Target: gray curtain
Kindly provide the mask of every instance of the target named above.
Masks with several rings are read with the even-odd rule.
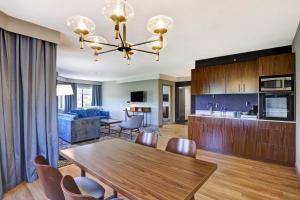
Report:
[[[100,85],[93,85],[92,88],[92,106],[102,106],[102,86]]]
[[[67,84],[71,84],[73,91],[74,94],[73,95],[69,95],[65,96],[65,112],[71,112],[69,111],[73,110],[77,108],[77,84],[75,83],[69,83]]]
[[[51,43],[9,32],[0,28],[0,199],[2,199],[2,193],[14,187],[19,183],[24,181],[31,182],[37,178],[33,161],[36,155],[44,155],[52,166],[57,167],[58,155],[57,116],[56,85],[56,44]]]

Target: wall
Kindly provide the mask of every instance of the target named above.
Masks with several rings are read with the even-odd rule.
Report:
[[[135,104],[136,106],[140,106],[151,107],[152,111],[151,114],[148,114],[148,124],[156,125],[157,127],[160,123],[159,122],[159,79],[155,80],[150,80],[130,82],[122,83],[118,83],[114,81],[107,82],[103,82],[102,86],[103,92],[103,106],[104,110],[110,111],[112,118],[125,120],[125,115],[124,110],[128,105],[127,101],[130,101],[130,92],[135,91],[146,91],[147,95],[147,101],[145,102]]]
[[[293,50],[296,54],[296,86],[299,86],[297,87],[296,88],[296,168],[298,169],[298,173],[300,173],[300,105],[299,107],[300,103],[300,24],[299,22],[298,30],[295,37],[293,44]]]
[[[8,31],[12,32],[31,37],[51,42],[59,44],[60,42],[60,32],[59,32],[55,30],[44,27],[22,20],[12,17],[11,17],[0,11],[0,27]]]
[[[254,105],[258,105],[258,94],[223,94],[221,95],[204,95],[196,96],[196,110],[209,110],[208,105],[208,103],[217,103],[220,105],[219,108],[214,108],[214,110],[220,110],[222,106],[223,107],[224,107],[229,111],[241,111],[246,112],[244,111],[249,111],[252,106]],[[247,106],[246,107],[246,102],[247,102],[251,103]]]

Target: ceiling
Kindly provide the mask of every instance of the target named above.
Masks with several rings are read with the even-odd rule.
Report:
[[[125,78],[160,73],[178,77],[190,75],[190,69],[194,67],[195,60],[275,47],[291,44],[295,34],[300,18],[300,0],[150,0],[128,0],[135,10],[135,16],[128,24],[128,40],[133,43],[140,42],[148,39],[151,35],[146,28],[147,20],[155,15],[162,14],[168,15],[174,19],[174,26],[166,36],[168,43],[167,47],[161,52],[161,58],[159,62],[155,61],[154,56],[137,52],[132,59],[132,63],[129,67],[126,61],[119,52],[102,55],[101,60],[97,62],[94,61],[93,53],[90,49],[78,50],[78,38],[66,28],[66,19],[73,15],[82,15],[90,18],[96,23],[96,34],[103,36],[110,42],[114,42],[113,24],[105,20],[102,11],[104,0],[74,1],[76,0],[0,0],[0,10],[11,16],[53,29],[62,32],[62,41],[58,48],[57,66],[59,74],[66,77],[100,81],[117,80]]]

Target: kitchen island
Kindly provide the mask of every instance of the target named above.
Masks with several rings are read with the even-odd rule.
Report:
[[[295,144],[296,124],[293,122],[289,122],[253,119],[216,116],[200,115],[190,115],[188,119],[188,137],[196,142],[197,148],[234,155],[253,159],[279,163],[285,165],[294,166],[295,162]]]

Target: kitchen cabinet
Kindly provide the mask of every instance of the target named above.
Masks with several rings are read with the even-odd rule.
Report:
[[[206,67],[195,69],[192,70],[192,76],[191,74],[192,80],[191,89],[192,95],[214,94],[224,94],[225,92],[225,68],[222,66],[209,66],[211,67]]]
[[[247,61],[249,62],[244,62],[238,63],[228,64],[225,69],[226,85],[226,93],[229,94],[250,93],[258,93],[259,89],[259,85],[258,84],[259,80],[258,75],[258,66],[256,61]]]
[[[188,123],[188,137],[196,142],[197,148],[229,154],[259,160],[274,162],[290,166],[294,166],[295,162],[295,152],[296,150],[295,145],[296,127],[295,123],[268,121],[253,120],[239,119],[231,119],[212,117],[189,116]]]
[[[258,59],[259,69],[259,76],[268,76],[283,75],[294,74],[295,70],[295,54],[291,53],[287,53],[289,54],[284,54],[269,56],[261,57]]]

